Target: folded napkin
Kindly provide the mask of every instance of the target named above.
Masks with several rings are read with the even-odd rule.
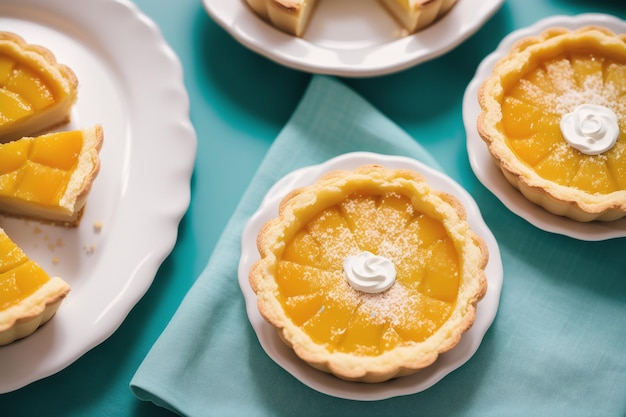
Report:
[[[294,169],[323,162],[340,154],[356,151],[364,151],[413,157],[435,168],[438,164],[416,141],[355,93],[336,79],[324,76],[314,76],[304,96],[288,123],[276,138],[226,227],[206,267],[182,302],[178,310],[139,368],[131,383],[131,388],[138,398],[151,401],[183,415],[196,416],[214,415],[218,416],[231,415],[251,416],[260,414],[277,415],[276,403],[282,411],[289,411],[294,398],[309,398],[316,403],[316,412],[335,409],[331,398],[315,392],[295,380],[267,356],[260,346],[246,314],[243,296],[238,284],[237,270],[240,254],[240,239],[244,225],[258,207],[266,192],[275,182]],[[297,405],[288,415],[304,415]]]
[[[188,416],[437,416],[561,416],[626,416],[626,242],[624,238],[597,242],[587,242],[541,231],[504,208],[474,177],[463,178],[464,185],[471,191],[500,247],[504,269],[504,283],[497,317],[476,353],[468,362],[432,387],[417,394],[376,401],[352,401],[325,395],[306,386],[266,356],[246,315],[244,299],[237,281],[241,231],[271,185],[285,174],[302,166],[320,163],[339,154],[358,150],[413,157],[437,168],[437,164],[417,142],[335,78],[314,76],[299,106],[270,149],[227,226],[207,266],[134,376],[131,387],[136,396]]]

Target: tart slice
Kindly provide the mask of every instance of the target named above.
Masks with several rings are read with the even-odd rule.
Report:
[[[479,133],[507,180],[527,198],[550,212],[584,222],[596,220],[614,220],[626,216],[626,35],[617,35],[607,29],[598,27],[587,27],[576,30],[552,28],[536,36],[519,40],[495,66],[491,76],[484,81],[479,92],[481,111],[477,124]]]
[[[304,34],[311,17],[319,0],[246,0],[249,6],[261,17],[282,31],[300,37]],[[406,30],[410,34],[418,31],[432,24],[447,12],[455,4],[457,0],[380,0],[381,2]]]
[[[17,139],[23,136],[36,134],[68,121],[71,109],[77,98],[77,88],[78,82],[74,73],[70,68],[57,62],[52,52],[41,46],[28,44],[18,35],[8,32],[0,32],[0,142]]]
[[[397,20],[399,21],[409,34],[419,31],[431,25],[449,11],[456,2],[455,0],[380,0]]]
[[[267,222],[258,235],[258,246],[261,258],[251,269],[249,275],[250,285],[257,295],[259,311],[300,358],[312,366],[346,380],[375,383],[414,373],[432,364],[440,354],[453,348],[474,322],[476,305],[485,294],[487,284],[484,271],[488,257],[487,247],[479,236],[470,229],[461,203],[450,195],[431,190],[423,177],[414,171],[388,169],[378,165],[367,165],[352,171],[337,171],[329,173],[310,186],[295,190],[281,201],[278,217]]]
[[[13,216],[30,218],[68,226],[78,225],[91,188],[100,168],[99,152],[103,142],[103,128],[99,125],[89,129],[50,133],[36,137],[28,137],[0,145],[0,212]]]
[[[36,329],[48,321],[56,312],[60,304],[70,290],[69,285],[59,277],[51,277],[37,264],[33,261],[0,229],[0,345],[4,345],[32,334]]]

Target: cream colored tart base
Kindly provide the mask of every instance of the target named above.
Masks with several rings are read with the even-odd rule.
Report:
[[[5,142],[26,136],[38,134],[46,130],[70,121],[70,112],[77,99],[77,91],[78,81],[74,73],[68,66],[58,63],[54,54],[45,47],[26,43],[19,35],[9,32],[0,32],[0,55],[13,57],[24,63],[29,68],[36,71],[48,80],[48,86],[56,96],[56,102],[49,106],[28,116],[11,123],[0,123],[0,142]]]
[[[592,194],[545,179],[537,174],[534,169],[518,158],[507,144],[507,138],[502,129],[502,100],[506,90],[530,69],[530,64],[535,56],[554,56],[562,52],[564,44],[573,45],[580,44],[580,50],[587,52],[591,49],[598,53],[604,52],[626,63],[626,35],[617,35],[606,29],[598,27],[586,27],[573,31],[562,28],[548,29],[538,36],[523,39],[514,44],[509,53],[496,64],[490,77],[485,80],[479,90],[479,100],[481,111],[477,123],[478,132],[483,140],[487,143],[489,151],[506,179],[530,201],[557,215],[567,217],[580,222],[601,221],[612,221],[626,216],[626,190],[616,191],[609,194]],[[620,130],[625,130],[626,120],[619,120]]]
[[[58,277],[54,277],[35,292],[19,303],[5,310],[0,311],[0,346],[8,344],[20,339],[28,336],[49,320],[56,312],[62,301],[69,292],[70,288],[68,284]]]
[[[462,205],[451,195],[430,190],[424,178],[416,172],[404,170],[391,170],[378,165],[367,165],[352,171],[335,171],[327,174],[311,186],[295,190],[285,197],[279,206],[279,217],[268,221],[259,233],[257,243],[262,258],[252,266],[249,275],[250,284],[257,296],[259,310],[262,316],[276,328],[281,339],[294,350],[297,356],[316,369],[332,374],[344,380],[372,383],[382,382],[394,378],[412,374],[434,363],[440,354],[449,350],[458,344],[462,335],[473,325],[478,301],[484,296],[487,286],[484,270],[488,259],[488,251],[484,241],[469,228]],[[461,275],[456,302],[449,318],[432,334],[423,341],[405,343],[376,355],[359,354],[330,350],[323,344],[315,341],[288,317],[278,298],[278,286],[274,272],[285,246],[311,218],[325,209],[340,203],[355,192],[382,192],[384,191],[398,192],[409,197],[416,210],[440,218],[459,254]]]
[[[303,35],[319,0],[246,0],[249,6],[260,16],[282,31],[299,37]],[[409,34],[414,33],[432,24],[447,12],[455,4],[457,0],[379,0],[402,25]]]

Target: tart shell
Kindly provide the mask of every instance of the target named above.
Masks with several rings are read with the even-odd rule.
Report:
[[[449,350],[458,344],[462,335],[473,325],[477,304],[486,292],[487,284],[484,272],[488,258],[488,251],[485,243],[477,234],[470,230],[466,220],[464,207],[451,195],[430,190],[422,176],[414,171],[387,169],[379,165],[367,165],[352,171],[334,171],[322,177],[313,185],[294,190],[285,197],[280,204],[278,217],[267,222],[258,234],[257,245],[262,258],[252,266],[249,275],[249,282],[257,297],[259,311],[266,320],[275,327],[281,339],[292,348],[298,357],[316,369],[332,374],[344,380],[372,383],[382,382],[394,378],[412,374],[434,363],[440,354]],[[463,274],[456,305],[450,317],[442,326],[423,342],[406,343],[377,355],[363,355],[329,350],[324,344],[316,342],[287,316],[277,297],[278,285],[273,271],[286,243],[314,214],[331,206],[354,191],[372,186],[384,188],[401,188],[415,198],[428,200],[428,204],[436,205],[444,219],[446,229],[458,245],[463,261]]]
[[[576,49],[575,43],[579,43],[581,51],[588,51],[593,48],[619,58],[626,63],[626,34],[618,35],[605,28],[597,26],[589,26],[574,30],[557,27],[547,29],[537,36],[528,37],[520,40],[513,45],[507,55],[497,62],[491,74],[480,86],[478,98],[481,109],[477,122],[478,134],[488,146],[489,152],[509,183],[521,192],[524,197],[551,213],[581,222],[600,221],[613,221],[626,216],[626,190],[615,191],[609,194],[593,194],[571,187],[565,186],[539,176],[532,168],[518,158],[507,144],[507,137],[502,128],[502,101],[507,87],[528,71],[535,54],[555,55],[568,48]],[[626,121],[621,120],[619,124],[623,125]]]

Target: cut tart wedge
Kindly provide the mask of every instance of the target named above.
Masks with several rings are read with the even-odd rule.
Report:
[[[474,322],[477,304],[486,291],[485,269],[489,252],[482,239],[469,228],[462,204],[449,194],[431,190],[423,177],[415,171],[387,169],[379,165],[365,165],[353,171],[332,171],[310,186],[294,190],[281,201],[278,217],[267,222],[259,233],[257,243],[261,258],[249,271],[249,283],[256,294],[260,313],[275,328],[282,339],[304,361],[315,368],[349,381],[375,383],[414,373],[434,363],[440,354],[453,348]]]
[[[0,346],[8,344],[30,335],[54,315],[62,301],[70,290],[69,285],[59,277],[50,277],[38,264],[33,261],[0,229]]]
[[[580,222],[615,220],[626,216],[626,34],[619,35],[601,27],[586,27],[575,30],[555,27],[535,36],[519,40],[495,66],[492,73],[482,84],[479,91],[480,114],[477,123],[478,131],[506,179],[528,199],[552,213],[564,216]]]
[[[10,32],[0,32],[0,142],[18,139],[23,136],[38,134],[48,129],[69,121],[71,109],[77,98],[77,79],[74,73],[68,66],[58,63],[53,53],[44,47],[27,43],[19,36]]]
[[[0,145],[0,212],[13,216],[29,218],[67,226],[78,226],[94,180],[99,172],[100,164],[99,154],[103,141],[103,130],[100,124],[88,129],[51,133],[36,137],[28,137]]]
[[[287,33],[300,37],[304,34],[316,6],[320,0],[246,0],[252,10],[275,27]],[[457,0],[381,0],[381,2],[410,35],[432,24],[447,12],[455,4]]]

